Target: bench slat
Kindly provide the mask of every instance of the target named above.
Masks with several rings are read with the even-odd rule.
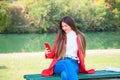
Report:
[[[117,78],[115,77],[120,78],[120,72],[114,72],[102,70],[98,70],[93,74],[82,74],[82,73],[78,75],[78,78],[81,79],[90,79],[103,78]],[[61,78],[57,75],[52,76],[48,77],[43,77],[39,74],[27,74],[23,76],[25,77],[24,78],[27,80],[61,80]]]

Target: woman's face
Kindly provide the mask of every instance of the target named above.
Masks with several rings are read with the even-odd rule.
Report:
[[[72,30],[71,27],[64,22],[61,23],[62,25],[63,32],[64,30],[66,34],[67,33],[71,31]]]

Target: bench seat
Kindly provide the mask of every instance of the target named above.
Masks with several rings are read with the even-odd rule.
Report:
[[[120,78],[120,72],[115,72],[102,70],[98,70],[93,74],[86,74],[80,73],[78,76],[79,79],[96,79],[109,78]],[[25,74],[24,77],[26,80],[61,80],[61,78],[57,75],[52,76],[48,77],[43,77],[39,74]]]

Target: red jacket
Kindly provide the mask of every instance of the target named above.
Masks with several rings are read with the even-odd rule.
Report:
[[[50,76],[52,76],[54,72],[53,69],[54,71],[54,66],[58,60],[59,59],[55,57],[56,44],[57,36],[56,37],[53,48],[51,51],[52,52],[44,56],[47,58],[49,58],[53,59],[53,60],[48,68],[49,69],[44,69],[41,74],[41,75],[45,77]],[[79,42],[78,35],[76,39],[78,48],[78,54],[77,52],[78,56],[78,57],[80,61],[79,65],[78,63],[80,70],[79,68],[79,72],[90,74],[94,73],[96,71],[94,69],[86,70],[84,62],[84,59],[80,45],[80,40]]]

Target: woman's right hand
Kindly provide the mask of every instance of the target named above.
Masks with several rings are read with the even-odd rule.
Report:
[[[47,48],[45,48],[45,54],[49,54],[51,51]]]

